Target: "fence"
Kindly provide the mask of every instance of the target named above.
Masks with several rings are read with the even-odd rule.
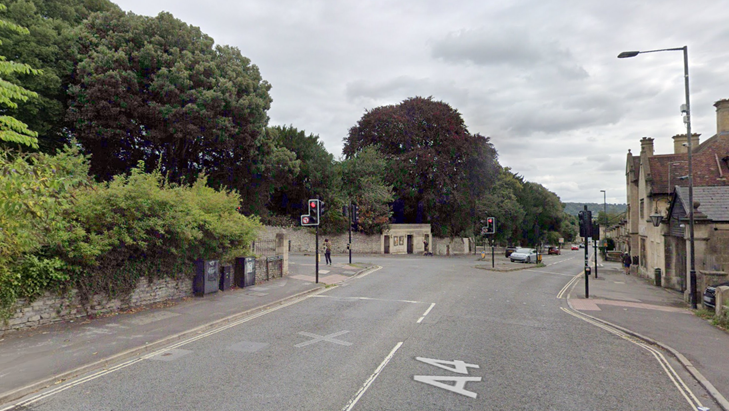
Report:
[[[270,240],[257,240],[253,242],[252,247],[254,253],[263,256],[272,256],[276,255],[276,242],[275,238]]]

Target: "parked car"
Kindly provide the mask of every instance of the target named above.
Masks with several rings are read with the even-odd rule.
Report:
[[[505,257],[510,257],[510,256],[513,252],[517,250],[517,247],[506,247],[505,252]]]
[[[585,248],[585,244],[584,243],[580,243],[579,246],[579,248]]]
[[[554,246],[549,246],[547,252],[548,255],[561,255],[561,251],[558,247]]]
[[[519,248],[512,253],[509,257],[512,262],[520,261],[526,263],[536,262],[537,258],[536,250],[528,248]]]
[[[579,250],[579,247],[578,246],[573,244],[571,247],[571,250]]]
[[[710,286],[706,288],[703,294],[703,304],[705,307],[714,309],[716,300],[715,291],[716,293],[716,287],[723,286],[729,286],[729,282],[725,282],[714,286]]]

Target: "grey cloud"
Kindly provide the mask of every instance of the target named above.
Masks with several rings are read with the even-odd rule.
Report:
[[[463,30],[449,34],[441,39],[435,40],[430,43],[432,57],[448,62],[459,63],[469,62],[483,66],[500,66],[517,67],[526,71],[552,70],[566,78],[577,79],[588,77],[587,71],[577,63],[569,51],[561,46],[555,41],[536,40],[532,38],[533,31],[522,27],[514,27],[494,26],[494,28],[483,28],[475,30]]]

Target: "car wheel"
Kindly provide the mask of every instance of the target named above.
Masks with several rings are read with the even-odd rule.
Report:
[[[514,259],[510,259],[510,260],[512,263],[516,261]]]
[[[525,259],[525,263],[529,264],[530,262],[530,257],[527,257],[526,261]]]

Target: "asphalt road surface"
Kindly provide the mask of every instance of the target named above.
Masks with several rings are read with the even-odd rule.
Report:
[[[497,272],[480,269],[475,257],[354,257],[358,260],[379,264],[380,269],[301,300],[251,317],[107,370],[62,383],[24,408],[30,410],[519,410],[692,410],[686,392],[701,390],[686,377],[688,388],[681,390],[665,367],[681,368],[671,362],[661,364],[655,353],[632,341],[598,327],[568,312],[566,301],[556,296],[583,267],[583,250],[545,257],[545,267],[509,272]]]

